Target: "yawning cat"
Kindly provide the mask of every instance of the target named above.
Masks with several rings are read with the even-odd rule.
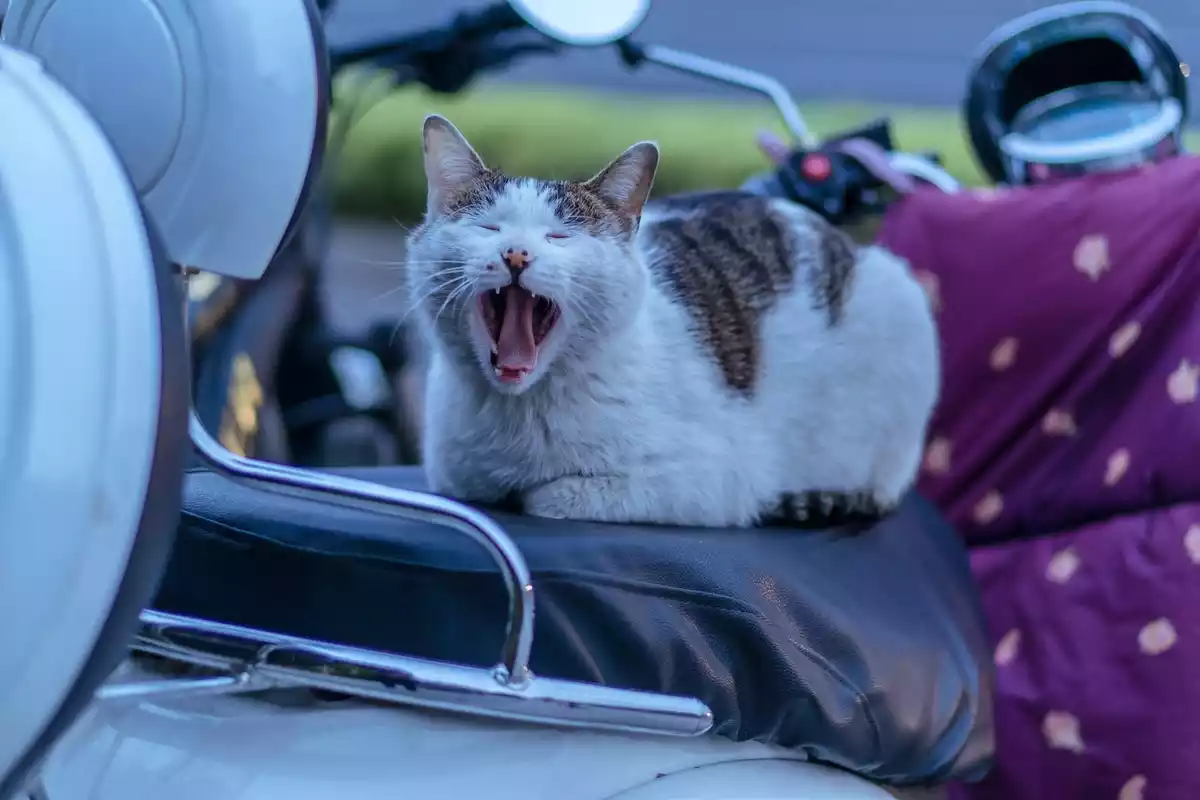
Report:
[[[860,249],[819,217],[792,203],[734,191],[678,196],[646,205],[660,155],[654,143],[636,143],[587,183],[519,178],[488,169],[455,127],[442,117],[429,116],[422,129],[428,192],[427,217],[408,240],[407,282],[431,351],[425,407],[424,460],[432,490],[477,502],[495,502],[516,495],[534,515],[601,521],[743,527],[781,516],[804,517],[816,497],[827,505],[850,498],[879,513],[893,507],[914,480],[939,383],[937,337],[927,298],[903,261],[875,247]]]

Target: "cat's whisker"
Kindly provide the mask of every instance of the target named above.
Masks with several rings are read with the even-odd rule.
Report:
[[[396,321],[389,336],[387,343],[388,349],[394,346],[398,334],[400,333],[404,326],[404,318],[402,317]]]
[[[460,275],[446,281],[442,281],[430,284],[427,280],[420,285],[429,287],[415,298],[400,315],[398,319],[398,325],[403,324],[412,313],[428,298],[440,291],[450,289],[451,294],[461,284],[470,280],[470,276]]]
[[[589,327],[599,327],[601,321],[595,314],[591,312],[581,303],[576,302],[571,305],[572,312],[578,321]]]
[[[407,311],[403,315],[405,317],[429,297],[450,284],[465,280],[467,276],[458,276],[444,281],[423,281],[417,284],[415,289],[418,290],[424,289],[408,307]],[[388,296],[395,293],[396,289],[390,289],[377,298]],[[405,284],[401,284],[398,288],[403,289]]]
[[[460,284],[451,291],[434,317],[435,321],[439,319],[444,311],[459,297],[465,292],[469,291],[473,287],[473,283],[468,282]]]
[[[362,265],[373,266],[403,267],[407,264],[403,261],[379,261],[367,259],[357,259],[355,263]]]
[[[433,316],[434,321],[440,320],[441,315],[452,302],[465,291],[469,291],[474,285],[473,279],[468,275],[462,275],[458,277],[444,282],[437,287],[437,291],[448,290],[446,296],[438,310]]]
[[[461,274],[465,274],[465,268],[459,264],[449,262],[451,266],[436,270],[426,276],[421,277],[425,281],[431,281],[446,275],[457,273]]]
[[[399,284],[372,297],[369,302],[375,303],[390,297],[403,290],[406,288],[404,284]]]
[[[433,292],[444,280],[453,280],[466,276],[466,271],[459,265],[452,265],[452,266],[437,270],[425,275],[418,277],[415,283],[417,289],[430,285],[434,286]]]

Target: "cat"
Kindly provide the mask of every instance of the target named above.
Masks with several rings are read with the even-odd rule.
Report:
[[[407,240],[406,280],[418,326],[431,348],[424,411],[423,458],[431,490],[472,502],[499,503],[516,496],[530,515],[607,522],[742,527],[854,506],[865,513],[884,514],[895,507],[915,480],[940,379],[937,334],[928,298],[904,261],[875,246],[859,249],[841,232],[798,204],[736,191],[685,194],[647,203],[660,157],[654,142],[636,143],[587,182],[511,177],[488,167],[450,121],[432,114],[422,131],[427,190],[426,217]]]

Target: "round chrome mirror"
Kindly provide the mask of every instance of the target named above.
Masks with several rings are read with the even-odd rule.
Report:
[[[631,33],[641,24],[649,10],[649,0],[509,0],[510,4],[531,27],[556,40],[572,46],[598,46],[618,41]]]

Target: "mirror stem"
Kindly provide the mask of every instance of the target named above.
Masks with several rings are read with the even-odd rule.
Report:
[[[773,102],[798,145],[806,149],[815,149],[819,143],[807,127],[797,105],[790,93],[780,81],[764,74],[675,49],[656,45],[639,45],[626,39],[618,43],[622,59],[629,66],[637,66],[644,62],[649,62],[682,72],[749,89],[765,95]]]

